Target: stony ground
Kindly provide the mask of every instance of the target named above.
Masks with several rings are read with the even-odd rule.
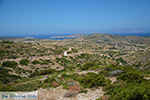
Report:
[[[100,98],[105,93],[102,89],[102,87],[100,87],[96,89],[86,89],[89,91],[86,93],[78,93],[78,94],[74,96],[69,98],[63,96],[68,92],[70,92],[70,91],[62,89],[62,86],[55,88],[43,89],[39,89],[38,91],[39,95],[38,98],[39,96],[38,100],[94,100]],[[111,80],[112,81],[112,85],[116,80],[116,77],[106,77],[106,78]],[[85,71],[78,73],[81,74],[91,72],[98,73],[94,71]]]
[[[102,95],[106,92],[102,91],[102,88],[101,87],[97,89],[93,90],[88,89],[88,92],[86,93],[80,93],[73,97],[68,98],[63,96],[69,91],[67,90],[62,89],[62,86],[59,87],[55,88],[43,89],[39,89],[38,92],[39,93],[38,98],[39,96],[38,100],[94,100],[100,98],[98,97],[104,96]]]

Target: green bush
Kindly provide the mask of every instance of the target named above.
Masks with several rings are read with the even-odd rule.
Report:
[[[9,73],[9,70],[7,69],[3,69],[5,68],[0,67],[0,82],[4,82],[5,83],[9,82],[9,79],[7,78],[9,75],[8,71]]]
[[[8,83],[9,82],[14,81],[21,78],[20,76],[13,75],[9,74],[10,69],[9,71],[9,69],[6,69],[2,67],[0,67],[0,82],[4,83]]]
[[[34,71],[35,72],[31,73],[29,77],[33,77],[41,75],[51,74],[57,71],[54,69],[48,69],[46,70]]]
[[[29,60],[27,59],[23,59],[18,62],[22,65],[26,65],[26,67],[29,63]]]
[[[70,48],[64,47],[61,48],[64,50],[68,50]]]
[[[82,70],[86,70],[93,67],[94,65],[95,67],[95,63],[93,62],[88,62],[84,64],[81,68]]]
[[[111,99],[114,100],[150,100],[150,91],[149,92],[148,88],[150,89],[149,87],[146,86],[144,89],[143,86],[138,87],[140,86],[132,86],[134,87],[130,87],[126,89],[125,89],[119,93],[118,93]]]
[[[76,52],[77,54],[78,50],[72,48],[72,50],[71,48],[72,52]]]
[[[57,51],[57,49],[53,51],[55,55],[56,54],[60,54],[63,53],[63,50],[59,50],[59,48]]]
[[[105,70],[103,70],[98,73],[101,74],[107,77],[107,76],[111,76],[110,75],[109,71]]]
[[[0,86],[0,92],[7,92],[8,90],[8,92],[12,91],[12,85],[6,85],[5,83],[5,86],[1,85]]]
[[[105,95],[111,95],[111,96],[110,100],[150,100],[150,81],[144,81],[140,83],[130,83],[118,85],[119,84],[115,85],[111,85],[106,91],[105,89]]]
[[[128,73],[122,74],[117,77],[117,79],[120,79],[127,82],[138,82],[139,83],[143,81],[144,80],[143,76],[141,76],[135,73],[129,72]]]
[[[103,69],[107,71],[112,71],[120,68],[118,67],[120,66],[116,66],[115,64],[111,64],[107,66]]]
[[[36,60],[32,61],[32,64],[40,64],[40,61]]]
[[[61,77],[68,78],[76,80],[77,78],[78,76],[79,78],[79,74],[76,73],[68,75],[65,73],[64,72],[61,76]]]
[[[108,49],[110,50],[116,50],[118,48],[112,47],[110,48]]]
[[[57,71],[54,69],[46,69],[48,70],[43,70],[39,71],[38,75],[42,75],[51,74]]]
[[[17,65],[18,67],[18,63],[14,61],[5,61],[2,63],[2,67],[5,67],[16,68]]]
[[[44,83],[53,83],[51,82],[56,81],[55,78],[51,77],[53,78],[47,77],[44,81]]]
[[[71,54],[72,52],[73,51],[68,51],[67,54]]]
[[[12,91],[34,91],[40,88],[40,87],[43,85],[39,82],[35,83],[29,83],[17,85],[12,88]]]
[[[8,41],[4,40],[0,43],[9,44],[15,43],[12,41]]]
[[[69,86],[67,85],[63,85],[63,89],[68,90]]]
[[[102,86],[105,84],[105,79],[101,74],[97,74],[90,72],[86,74],[88,75],[87,76],[79,78],[78,80],[83,87],[86,88],[91,88],[95,87]]]
[[[99,66],[95,66],[90,69],[92,70],[96,70],[101,67]]]
[[[43,60],[41,63],[41,65],[48,65],[49,63],[53,63],[49,60]]]
[[[116,61],[119,61],[123,64],[127,64],[127,63],[124,59],[120,57],[121,58],[116,59]]]
[[[124,73],[126,73],[130,71],[134,70],[133,67],[129,66],[122,66],[120,69],[124,71]]]

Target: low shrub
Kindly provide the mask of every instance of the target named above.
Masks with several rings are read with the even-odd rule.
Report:
[[[29,60],[27,59],[23,59],[18,62],[22,65],[26,65],[26,67],[29,63]]]
[[[16,68],[17,65],[18,67],[18,63],[14,61],[5,61],[2,63],[2,67],[5,67]]]
[[[93,67],[94,65],[95,67],[95,63],[93,62],[88,62],[84,64],[81,68],[82,70],[86,70]]]
[[[106,92],[105,95],[109,95],[111,96],[110,100],[150,100],[150,81],[145,81],[140,83],[136,83],[132,84],[134,83],[129,83],[118,85],[113,85],[111,89],[110,87]]]
[[[105,79],[101,74],[97,74],[90,72],[86,74],[88,75],[87,76],[79,78],[78,80],[83,87],[86,88],[91,88],[95,87],[102,86],[105,84]]]
[[[12,89],[12,91],[34,91],[40,88],[42,85],[41,83],[25,83],[27,84],[22,84],[14,86]]]
[[[40,61],[36,60],[32,61],[32,64],[40,64]]]
[[[76,52],[77,54],[78,50],[71,48],[72,52]]]
[[[71,54],[72,52],[73,51],[68,51],[67,54]]]
[[[48,65],[49,63],[53,63],[49,60],[43,60],[41,63],[41,65]]]
[[[0,82],[5,83],[7,83],[13,81],[17,81],[15,80],[22,78],[19,76],[9,74],[9,71],[11,70],[7,69],[6,69],[2,67],[0,67]]]
[[[143,81],[144,80],[143,76],[141,76],[135,73],[129,72],[128,73],[122,74],[117,77],[117,79],[120,79],[127,82],[138,82],[139,83]]]
[[[67,85],[63,85],[63,89],[68,90],[69,86]]]
[[[51,77],[53,78],[49,77],[47,77],[44,81],[44,83],[53,83],[51,82],[56,81],[55,78]]]
[[[122,63],[123,64],[127,64],[127,60],[126,62],[122,57],[119,58],[115,60],[118,61]]]
[[[12,41],[8,41],[4,40],[0,43],[9,44],[15,43]]]
[[[32,77],[42,75],[51,74],[57,71],[54,69],[48,69],[46,70],[34,71],[35,72],[31,73],[29,77]]]

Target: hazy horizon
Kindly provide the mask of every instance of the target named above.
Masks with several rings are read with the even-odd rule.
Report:
[[[88,33],[124,33],[146,33],[150,32],[150,1],[148,0],[93,0],[0,0],[0,36],[4,36],[27,35],[54,35],[61,34],[65,35],[65,34]]]

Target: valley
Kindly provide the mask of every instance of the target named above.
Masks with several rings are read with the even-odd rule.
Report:
[[[127,36],[123,36],[106,34],[101,34],[97,33],[92,35],[79,36],[75,39],[70,39],[56,40],[46,39],[24,38],[1,38],[0,45],[0,91],[38,91],[39,94],[38,99],[41,100],[45,99],[46,100],[122,100],[138,100],[137,98],[148,100],[150,99],[150,93],[149,91],[150,87],[149,82],[150,84],[149,76],[150,78],[150,37]]]

